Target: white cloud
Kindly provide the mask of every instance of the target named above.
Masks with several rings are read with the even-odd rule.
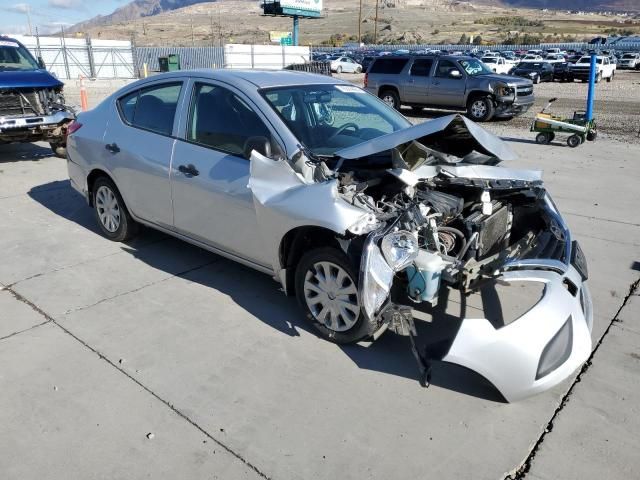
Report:
[[[4,10],[17,13],[26,13],[29,11],[30,7],[28,4],[24,3],[18,3],[11,6],[5,7],[2,9]]]
[[[74,9],[79,8],[83,6],[81,0],[48,0],[48,6],[52,8],[65,9]]]

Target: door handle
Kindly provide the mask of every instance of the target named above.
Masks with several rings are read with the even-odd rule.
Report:
[[[116,143],[112,143],[110,144],[106,144],[105,146],[106,150],[114,154],[121,152],[117,144]]]
[[[187,164],[189,165],[180,165],[178,168],[179,171],[188,177],[197,176],[199,175],[199,172],[196,167],[192,164]]]

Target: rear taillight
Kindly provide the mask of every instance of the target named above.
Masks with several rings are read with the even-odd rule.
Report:
[[[364,78],[364,87],[366,88],[368,85],[368,73],[365,73]]]
[[[72,121],[67,128],[67,135],[70,135],[74,133],[80,129],[83,125],[83,124],[76,121]]]

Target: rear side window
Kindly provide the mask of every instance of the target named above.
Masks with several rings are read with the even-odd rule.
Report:
[[[174,120],[182,84],[177,83],[155,86],[139,90],[119,99],[118,102],[121,115],[126,123],[132,126],[168,136],[172,134]]]
[[[378,58],[373,64],[370,69],[369,73],[388,74],[399,74],[403,69],[407,63],[409,59],[397,58]]]
[[[417,76],[428,77],[430,73],[433,63],[433,59],[416,59],[413,64],[411,68],[410,74],[413,76]]]

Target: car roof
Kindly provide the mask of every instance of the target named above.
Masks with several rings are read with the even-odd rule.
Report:
[[[297,71],[281,70],[264,70],[254,69],[250,70],[234,69],[195,69],[167,73],[150,77],[149,80],[159,79],[160,75],[164,78],[181,78],[190,77],[205,78],[213,80],[217,80],[233,84],[239,81],[244,81],[252,84],[258,88],[266,88],[284,86],[289,86],[307,84],[348,84],[348,82],[324,75],[310,73]]]

